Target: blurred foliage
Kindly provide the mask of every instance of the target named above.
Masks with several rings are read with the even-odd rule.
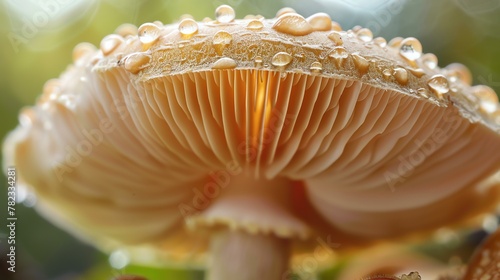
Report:
[[[224,3],[232,5],[240,18],[247,14],[259,14],[272,18],[278,9],[284,6],[290,6],[305,16],[318,12],[327,12],[346,29],[358,25],[370,27],[376,36],[382,36],[388,39],[398,36],[407,37],[417,37],[422,43],[425,52],[436,53],[441,67],[453,62],[461,62],[471,69],[475,83],[488,84],[500,93],[500,31],[500,0],[455,0],[445,1],[389,0],[381,1],[359,0],[317,0],[313,1],[285,0],[278,1],[254,0],[207,1],[203,0],[101,0],[81,0],[77,1],[59,0],[0,0],[0,65],[0,136],[4,137],[17,123],[17,113],[21,107],[31,105],[42,90],[44,82],[59,75],[71,61],[72,48],[79,42],[86,41],[98,45],[101,38],[114,31],[116,27],[125,22],[137,24],[159,20],[165,23],[173,22],[187,12],[199,20],[207,16],[213,17],[215,7]],[[0,279],[78,279],[82,280],[109,279],[122,273],[142,274],[152,279],[201,279],[202,273],[198,271],[179,271],[130,267],[121,272],[115,271],[108,266],[107,257],[51,225],[42,218],[31,208],[18,205],[17,212],[18,269],[23,273],[4,275],[5,269],[0,272]],[[5,253],[5,228],[0,228],[0,258],[4,263]],[[336,269],[330,269],[324,274],[326,279],[331,279],[336,273]],[[6,191],[0,191],[1,208],[6,200]],[[0,209],[0,220],[5,221],[6,210]],[[2,184],[7,181],[2,177]]]

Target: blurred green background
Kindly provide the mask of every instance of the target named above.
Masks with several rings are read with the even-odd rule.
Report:
[[[375,36],[382,36],[388,39],[398,36],[419,38],[425,51],[437,54],[441,68],[452,62],[461,62],[471,69],[475,84],[487,84],[500,93],[500,0],[347,0],[310,0],[306,1],[282,0],[275,1],[263,0],[196,1],[192,0],[139,1],[123,0],[0,0],[0,134],[2,138],[17,125],[17,113],[21,107],[32,104],[41,92],[44,82],[59,75],[71,61],[72,49],[78,43],[84,41],[99,45],[100,39],[112,32],[121,24],[127,22],[137,25],[158,20],[167,23],[175,21],[183,14],[189,13],[199,20],[207,16],[214,18],[214,9],[221,4],[228,4],[234,7],[239,18],[249,14],[261,14],[267,18],[273,17],[278,9],[288,5],[306,17],[317,12],[326,12],[345,29],[358,25],[372,29]],[[152,279],[202,279],[201,271],[151,269],[139,267],[129,267],[122,271],[116,271],[109,266],[107,256],[80,242],[39,217],[32,207],[35,202],[31,196],[17,206],[17,239],[18,273],[6,274],[5,264],[6,226],[0,226],[1,273],[0,279],[65,279],[109,279],[124,272],[142,274]],[[6,188],[0,188],[0,221],[6,221]],[[1,177],[2,186],[7,181]]]

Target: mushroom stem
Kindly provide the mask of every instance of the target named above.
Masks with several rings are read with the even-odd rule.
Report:
[[[207,280],[232,280],[236,279],[243,280],[278,280],[282,279],[288,267],[289,257],[290,252],[289,248],[290,242],[286,239],[280,238],[274,235],[252,234],[241,231],[236,231],[226,230],[213,234],[211,242],[211,248],[212,260],[207,275]]]

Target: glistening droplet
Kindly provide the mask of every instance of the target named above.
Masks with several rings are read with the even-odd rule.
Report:
[[[232,41],[232,35],[226,31],[222,30],[221,30],[214,34],[212,43],[218,55],[222,55],[223,51]]]
[[[422,46],[420,42],[420,41],[415,38],[411,37],[410,37],[403,40],[400,45],[400,55],[406,59],[410,61],[414,61],[418,59],[422,54]]]
[[[357,38],[364,42],[369,42],[373,39],[373,35],[370,29],[364,28],[362,28],[356,32]]]
[[[212,65],[212,69],[234,69],[237,65],[237,63],[232,59],[227,57],[223,57],[218,60]]]
[[[273,57],[271,62],[272,64],[273,65],[277,67],[284,67],[291,63],[292,59],[292,56],[289,54],[285,52],[280,52],[276,54]]]
[[[434,54],[430,53],[425,53],[421,58],[422,63],[428,68],[432,70],[437,68],[438,63],[438,59],[437,58]]]
[[[102,39],[100,44],[100,48],[104,56],[106,56],[110,54],[119,46],[124,42],[123,38],[121,36],[114,34],[112,34],[107,36]]]
[[[198,25],[195,20],[188,18],[184,18],[179,24],[178,29],[181,34],[185,37],[190,37],[198,32]]]
[[[348,54],[349,55],[347,51],[344,47],[336,47],[329,53],[329,57],[330,57],[335,60],[334,61],[337,67],[339,68],[344,65],[343,64],[346,58],[348,58]]]
[[[325,13],[316,13],[307,18],[306,20],[315,31],[327,31],[331,30],[332,25],[332,21],[329,15]]]
[[[124,64],[124,68],[131,73],[135,74],[146,67],[149,63],[151,59],[151,56],[145,53],[139,52],[137,53],[133,53],[129,55],[124,58],[125,62]]]
[[[440,98],[442,98],[444,94],[448,92],[449,90],[449,85],[448,81],[446,77],[440,74],[439,74],[432,76],[427,82],[428,85],[433,92]]]
[[[234,9],[230,6],[226,5],[222,5],[218,7],[217,7],[215,11],[215,17],[218,22],[223,23],[227,23],[232,22],[235,18],[235,13]]]
[[[479,85],[472,87],[472,93],[479,101],[479,106],[481,110],[487,113],[493,113],[497,110],[498,106],[498,97],[493,89],[487,86],[483,85]]]
[[[156,41],[159,37],[160,32],[160,28],[155,24],[151,23],[145,23],[140,26],[138,30],[138,34],[140,41],[144,44],[150,44]]]
[[[264,27],[263,23],[260,20],[254,19],[247,24],[246,28],[250,30],[260,30]]]
[[[276,21],[272,27],[275,30],[279,32],[291,35],[300,36],[306,35],[311,33],[314,31],[310,24],[306,20],[305,18],[298,14],[292,13],[286,13],[279,17]]]

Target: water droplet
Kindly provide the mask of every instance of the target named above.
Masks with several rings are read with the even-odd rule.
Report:
[[[218,55],[222,55],[222,53],[226,46],[230,44],[232,41],[232,35],[226,31],[222,30],[221,30],[214,34],[213,41],[213,45]]]
[[[364,42],[369,42],[373,39],[373,35],[370,29],[365,28],[361,28],[363,29],[359,29],[356,33],[358,38],[359,39]]]
[[[352,32],[356,33],[363,28],[362,26],[358,25],[354,26],[351,30]]]
[[[254,60],[254,66],[258,68],[262,67],[263,61],[262,57],[260,56],[256,56]]]
[[[187,18],[185,19],[183,19],[179,24],[178,29],[181,34],[186,38],[188,38],[197,33],[198,31],[198,25],[193,19]]]
[[[73,52],[73,60],[75,63],[79,61],[86,56],[96,51],[96,47],[90,43],[86,42],[82,42],[84,43],[80,43],[74,47]]]
[[[388,46],[395,48],[398,48],[401,44],[401,43],[403,40],[403,38],[401,37],[396,37],[392,39],[388,42]]]
[[[353,55],[352,53],[353,60],[356,67],[359,71],[361,74],[365,74],[368,71],[369,67],[369,61],[360,55],[356,53],[354,53]]]
[[[408,81],[408,73],[404,68],[398,67],[394,69],[394,73],[393,74],[397,82],[401,84],[402,85],[406,85]]]
[[[222,5],[218,7],[217,7],[215,11],[215,15],[216,19],[219,23],[227,23],[232,22],[235,18],[235,12],[233,8],[231,6],[227,5]]]
[[[111,253],[108,260],[112,268],[120,270],[124,268],[128,265],[130,261],[130,257],[128,253],[124,250],[116,250]]]
[[[449,85],[448,81],[446,77],[440,74],[439,74],[432,76],[427,82],[428,85],[433,92],[440,98],[442,98],[444,94],[448,92],[449,90]]]
[[[325,13],[316,13],[307,18],[307,21],[315,31],[327,31],[331,30],[332,25],[332,21],[329,15]]]
[[[313,62],[310,67],[310,71],[315,74],[321,73],[320,72],[323,70],[322,65],[321,63],[316,61],[317,62]]]
[[[392,73],[390,69],[384,69],[382,72],[383,77],[386,79],[390,79],[392,77]]]
[[[428,92],[427,89],[423,88],[419,88],[418,90],[417,88],[417,93],[425,98],[426,98],[430,97],[428,96]]]
[[[306,35],[311,33],[314,31],[310,24],[306,20],[305,18],[298,14],[292,13],[286,13],[279,17],[274,24],[272,28],[279,32],[291,35],[300,36]]]
[[[343,45],[343,41],[339,32],[333,31],[328,34],[328,38],[332,41],[338,46]]]
[[[125,61],[124,66],[126,70],[134,74],[138,73],[139,71],[143,69],[147,66],[151,59],[151,56],[145,53],[139,52],[138,53],[134,53],[130,54],[124,58]]]
[[[347,50],[343,47],[336,47],[330,52],[329,57],[333,58],[337,67],[340,68],[343,64],[345,60],[348,56],[348,54]]]
[[[451,82],[461,81],[462,82],[468,85],[472,85],[472,76],[470,70],[464,65],[460,63],[453,63],[445,67],[447,76],[449,76]]]
[[[472,90],[472,95],[479,99],[479,105],[481,110],[487,113],[493,113],[497,110],[498,106],[498,97],[493,89],[487,86],[483,85],[478,85],[471,88]]]
[[[424,75],[426,74],[424,70],[419,68],[415,69],[410,68],[406,70],[410,71],[415,77],[420,78]]]
[[[150,44],[155,42],[159,37],[160,32],[160,28],[156,25],[152,23],[145,23],[140,26],[138,30],[138,34],[140,41],[144,44]]]
[[[254,19],[247,24],[246,28],[250,30],[260,30],[264,27],[263,23],[260,20]]]
[[[291,55],[285,52],[280,52],[276,54],[273,57],[271,62],[272,64],[273,65],[277,67],[284,67],[291,63],[292,59],[293,59]]]
[[[381,37],[378,37],[373,40],[376,45],[378,45],[378,46],[383,48],[387,46],[387,40],[386,42],[385,38]]]
[[[224,57],[219,59],[212,65],[212,69],[234,69],[237,65],[237,64],[233,59],[226,57]]]
[[[283,7],[285,8],[282,8],[277,12],[275,17],[277,18],[287,13],[292,13],[296,14],[296,12],[293,8],[287,7]]]
[[[416,38],[410,37],[405,39],[401,42],[400,49],[400,55],[404,57],[406,59],[410,61],[414,61],[418,59],[422,54],[422,45]]]
[[[100,48],[104,56],[106,56],[110,54],[119,46],[124,42],[123,38],[120,36],[115,34],[111,34],[103,38],[100,44]]]
[[[164,25],[161,21],[157,20],[152,23],[154,24],[161,28],[161,27],[165,26]]]
[[[342,31],[342,28],[339,23],[338,23],[334,21],[332,21],[331,26],[331,30],[334,31],[338,31],[338,32]]]
[[[213,20],[209,17],[206,17],[202,19],[202,22],[205,23],[211,22]]]
[[[430,53],[425,53],[421,58],[422,63],[428,68],[432,70],[436,68],[438,64],[438,60],[436,56],[434,54]]]
[[[138,29],[135,25],[128,23],[124,23],[126,24],[121,24],[117,29],[116,27],[115,33],[123,37],[130,36],[136,36],[138,33]]]

